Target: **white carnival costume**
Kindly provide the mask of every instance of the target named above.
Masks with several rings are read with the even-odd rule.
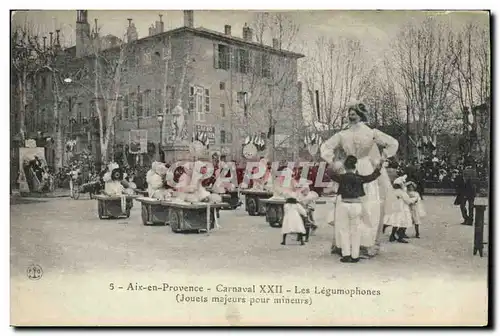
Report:
[[[166,176],[168,171],[167,167],[163,163],[154,161],[152,164],[152,168],[147,172],[146,177],[146,181],[148,185],[148,197],[163,200],[169,200],[173,194],[169,191],[171,190],[166,189],[164,185]]]
[[[376,129],[369,128],[364,122],[359,122],[336,134],[321,145],[321,157],[330,164],[334,162],[336,150],[341,149],[345,155],[353,155],[358,159],[357,170],[360,175],[370,175],[374,170],[374,165],[382,159],[390,158],[396,154],[399,145],[397,140],[390,136]],[[395,199],[392,186],[384,167],[381,171],[381,175],[377,180],[370,183],[364,184],[365,195],[362,199],[363,211],[363,223],[361,226],[361,246],[371,249],[370,255],[377,254],[378,238],[381,230],[383,215],[387,215],[394,212]],[[366,113],[364,104],[356,104],[349,107],[358,113]],[[382,156],[379,150],[378,146],[383,147]]]
[[[405,185],[407,176],[405,175],[397,178],[392,184],[401,186],[401,189],[394,189],[394,193],[397,199],[396,211],[384,217],[384,224],[389,226],[403,228],[408,228],[412,227],[412,218],[410,209],[410,205],[414,204],[419,200],[416,198],[411,198],[406,191]]]
[[[412,218],[413,225],[422,225],[422,220],[426,215],[425,207],[424,207],[422,199],[420,195],[417,191],[408,191],[408,196],[412,199],[416,200],[416,203],[410,205],[410,210]],[[414,182],[409,182],[405,184],[408,186],[410,184],[412,185],[414,189],[418,188]]]
[[[193,162],[188,162],[183,165],[184,171],[180,177],[175,189],[175,200],[179,202],[198,203],[198,202],[213,203],[218,203],[222,202],[222,197],[217,194],[208,192],[203,186],[202,184],[204,177],[200,170],[203,165],[204,159],[208,158],[208,138],[207,134],[203,132],[199,132],[193,137],[193,141],[190,147],[190,152],[193,158]]]
[[[126,212],[127,205],[125,189],[122,183],[124,178],[124,174],[117,164],[113,162],[108,165],[108,172],[103,176],[103,180],[105,183],[104,194],[108,196],[117,196],[121,197],[121,207],[123,212]]]
[[[103,181],[105,182],[104,193],[109,196],[122,196],[124,193],[124,188],[122,184],[123,174],[120,169],[117,163],[112,162],[108,166],[108,171],[103,177]]]

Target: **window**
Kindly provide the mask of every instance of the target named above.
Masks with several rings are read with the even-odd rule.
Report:
[[[204,91],[205,95],[205,112],[210,112],[210,93],[209,89],[205,89]]]
[[[245,103],[248,104],[248,92],[240,91],[241,92],[237,92],[237,103],[241,105],[240,106],[244,107]]]
[[[220,133],[220,143],[222,144],[226,143],[226,132],[223,130],[221,130]]]
[[[257,52],[255,53],[254,54],[254,74],[258,76],[262,76],[262,54],[258,52]]]
[[[82,113],[82,103],[80,102],[78,102],[76,108],[76,119],[78,123],[82,123],[83,118]]]
[[[237,102],[243,110],[245,118],[248,114],[248,110],[249,100],[250,99],[249,94],[248,92],[237,92]]]
[[[194,86],[190,86],[189,97],[189,104],[188,109],[189,113],[191,113],[195,112],[195,90]]]
[[[222,118],[226,117],[226,115],[225,104],[221,103],[220,105],[220,109],[221,117],[224,117]]]
[[[143,56],[143,65],[146,66],[150,66],[151,64],[152,58],[151,51],[149,48],[145,50]]]
[[[250,58],[249,60],[250,55],[249,51],[245,49],[238,49],[238,67],[237,71],[241,73],[248,73],[250,64]]]
[[[190,101],[189,108],[191,113],[193,110],[196,115],[196,121],[205,121],[206,103],[206,98],[205,94],[207,90],[201,87],[197,86],[190,86]]]
[[[270,55],[265,53],[263,53],[262,56],[262,76],[268,78],[272,77],[271,76],[270,63]]]
[[[154,111],[153,110],[153,114],[155,110],[157,115],[163,113],[163,109],[162,108],[163,104],[162,90],[160,89],[156,89],[155,92],[153,107]]]
[[[123,116],[123,106],[124,100],[123,102],[123,97],[119,97],[116,103],[116,116],[117,120],[122,120]]]
[[[215,44],[214,47],[214,67],[219,69],[223,69],[227,70],[230,69],[231,62],[230,59],[230,47],[226,45],[220,44]]]
[[[170,113],[174,107],[174,101],[175,87],[173,86],[167,86],[166,91],[166,103],[165,101],[167,113]]]
[[[125,94],[123,108],[123,119],[129,119],[129,112],[130,110],[129,105],[130,101],[129,98],[129,94]]]
[[[136,55],[130,55],[127,59],[127,68],[131,68],[129,69],[135,68],[137,63],[137,59]]]
[[[220,90],[225,90],[225,82],[220,82]]]
[[[143,110],[143,99],[144,93],[142,93],[138,92],[137,97],[136,110],[137,118],[141,118],[144,117]]]
[[[144,117],[149,117],[153,114],[152,113],[151,107],[152,109],[151,99],[152,97],[151,90],[146,90],[143,95],[143,109]]]
[[[136,108],[137,106],[136,95],[135,93],[131,93],[129,96],[129,118],[131,119],[135,119],[136,117]]]

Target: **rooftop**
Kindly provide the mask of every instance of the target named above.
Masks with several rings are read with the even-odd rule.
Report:
[[[248,41],[236,36],[229,35],[202,27],[193,28],[189,27],[181,27],[158,34],[147,36],[133,41],[132,44],[139,44],[159,37],[184,33],[192,33],[196,35],[209,38],[243,46],[244,45],[250,46],[257,49],[286,57],[296,58],[296,59],[305,57],[305,55],[285,50],[273,48],[273,47],[260,43],[252,41]],[[115,47],[107,48],[108,51],[120,47],[115,45]],[[108,39],[111,35],[107,35]],[[75,47],[71,47],[66,49],[70,49]]]

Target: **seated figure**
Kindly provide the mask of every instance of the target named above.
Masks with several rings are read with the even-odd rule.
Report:
[[[124,188],[122,184],[123,176],[123,172],[116,163],[113,162],[108,165],[108,172],[104,175],[103,179],[105,184],[104,190],[104,194],[110,196],[122,196],[124,193]]]
[[[165,188],[165,178],[167,174],[168,170],[164,164],[160,162],[153,162],[151,170],[148,171],[146,175],[146,181],[148,185],[148,196],[151,198],[155,198],[161,200],[167,200],[171,198],[172,194],[171,190]]]
[[[219,203],[222,201],[221,196],[217,194],[208,192],[203,185],[204,178],[201,169],[203,165],[202,160],[207,157],[208,147],[208,139],[205,133],[201,132],[197,132],[193,138],[193,141],[190,147],[190,152],[194,160],[183,165],[184,170],[175,188],[176,192],[175,194],[178,201],[192,203],[202,202]]]

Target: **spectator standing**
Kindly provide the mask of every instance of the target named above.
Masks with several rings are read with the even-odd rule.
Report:
[[[469,157],[465,162],[465,167],[460,175],[458,175],[455,181],[457,196],[454,204],[459,205],[464,221],[461,225],[473,225],[474,205],[475,198],[479,189],[479,180],[474,161]]]

